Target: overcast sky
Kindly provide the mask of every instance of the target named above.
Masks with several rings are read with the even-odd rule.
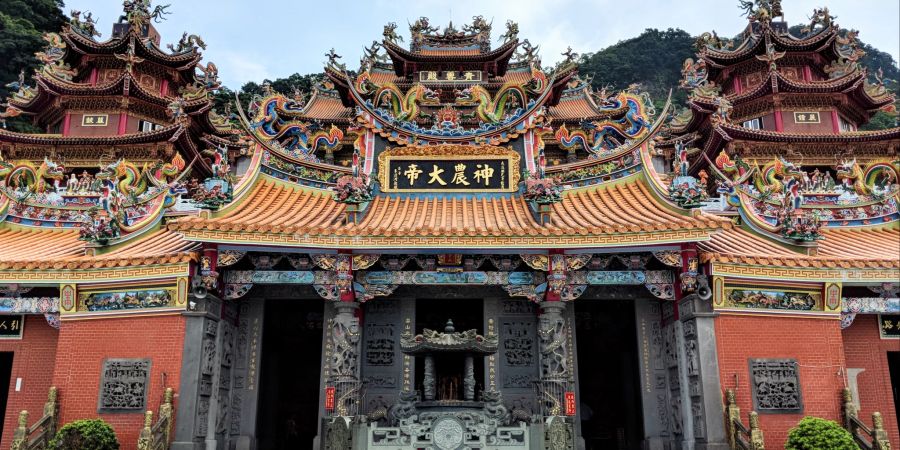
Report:
[[[429,16],[432,24],[443,26],[451,19],[458,29],[478,14],[493,22],[495,39],[502,33],[507,19],[515,20],[520,26],[519,36],[539,45],[544,65],[551,65],[562,57],[558,55],[569,46],[579,53],[596,51],[622,40],[637,36],[646,28],[681,28],[694,35],[715,29],[721,36],[734,36],[745,28],[746,22],[736,0],[645,0],[641,1],[601,0],[455,0],[447,1],[425,0],[311,1],[297,0],[162,0],[154,4],[171,3],[166,21],[156,25],[163,37],[163,45],[177,41],[183,31],[201,35],[209,47],[204,52],[205,60],[216,62],[224,84],[236,90],[245,82],[285,77],[296,72],[303,74],[321,72],[326,52],[333,46],[350,68],[356,68],[364,46],[382,38],[383,25],[392,21],[399,24],[398,30],[409,44],[407,21],[411,22],[420,16]],[[806,23],[813,8],[827,5],[841,27],[858,29],[862,40],[900,60],[900,0],[783,0],[786,19],[790,24]],[[121,13],[122,0],[66,0],[66,12],[72,9],[94,12],[105,40],[109,37],[111,25]]]

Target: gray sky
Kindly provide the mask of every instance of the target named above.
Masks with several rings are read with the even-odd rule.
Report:
[[[155,4],[172,3],[166,21],[156,25],[163,37],[163,45],[177,41],[183,31],[201,35],[209,47],[204,53],[205,60],[215,62],[225,85],[237,90],[244,82],[284,77],[296,72],[303,74],[321,72],[326,52],[333,46],[350,68],[356,68],[364,46],[381,39],[383,26],[390,21],[399,23],[398,30],[408,43],[408,23],[420,16],[429,16],[433,25],[444,26],[451,18],[458,29],[478,14],[493,22],[495,39],[502,33],[507,19],[515,20],[520,26],[519,36],[539,45],[544,65],[551,65],[562,57],[558,55],[569,46],[579,53],[596,51],[622,40],[637,36],[646,28],[681,28],[694,35],[715,29],[721,36],[734,36],[745,28],[746,22],[735,0],[645,0],[641,1],[601,0],[450,0],[357,1],[243,0],[156,0]],[[900,60],[900,0],[783,0],[786,19],[790,24],[806,23],[813,8],[827,5],[841,27],[858,29],[862,40]],[[107,40],[113,23],[121,13],[121,0],[66,0],[66,12],[72,9],[91,11],[100,19],[99,28]]]

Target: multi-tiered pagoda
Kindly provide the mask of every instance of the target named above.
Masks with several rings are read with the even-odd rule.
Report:
[[[436,27],[424,16],[410,24],[408,37],[389,23],[354,68],[333,50],[312,92],[280,93],[264,82],[261,92],[215,111],[216,66],[201,59],[202,39],[187,33],[164,50],[153,24],[169,11],[143,0],[129,1],[109,40],[101,42],[91,16],[78,13],[62,31],[48,34],[40,71],[21,76],[2,116],[31,118],[43,134],[0,132],[0,226],[1,340],[0,377],[11,374],[1,446],[18,445],[75,419],[99,417],[113,425],[123,448],[222,449],[309,448],[734,449],[738,440],[778,447],[803,415],[870,424],[867,439],[880,443],[898,431],[890,380],[900,380],[898,280],[900,273],[897,146],[900,130],[856,131],[879,110],[891,110],[895,101],[879,78],[862,70],[856,32],[841,31],[822,9],[798,35],[780,20],[780,3],[760,0],[748,6],[749,26],[735,41],[704,34],[695,57],[685,62],[682,88],[691,91],[687,109],[673,115],[668,101],[659,111],[637,85],[616,92],[594,89],[579,75],[571,49],[553,70],[542,66],[538,45],[520,37],[517,24],[496,25],[479,16],[463,26]]]

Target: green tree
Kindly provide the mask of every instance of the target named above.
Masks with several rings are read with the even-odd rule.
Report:
[[[805,417],[793,428],[789,432],[787,441],[785,445],[785,450],[819,450],[823,449],[836,450],[859,450],[850,433],[835,422],[815,417]]]
[[[17,79],[20,70],[25,69],[27,81],[39,64],[33,53],[41,50],[46,45],[42,38],[43,33],[60,31],[61,26],[68,21],[62,10],[63,0],[1,0],[0,5],[0,74],[0,99],[5,99],[10,93],[4,85]],[[10,129],[26,131],[33,129],[27,119],[18,118],[10,121]]]
[[[623,89],[634,83],[640,83],[643,89],[650,93],[658,107],[662,106],[670,89],[677,87],[681,78],[681,69],[684,59],[694,56],[693,44],[696,39],[684,30],[671,28],[667,30],[647,29],[637,37],[625,40],[597,52],[584,54],[580,60],[579,72],[586,75],[593,74],[593,86],[598,89],[609,86],[617,90]],[[686,99],[686,93],[677,89],[673,94],[673,103],[682,105]]]
[[[87,419],[83,420],[77,420],[66,425],[61,428],[50,442],[47,448],[57,450],[118,450],[120,446],[114,431],[107,423],[100,419]]]

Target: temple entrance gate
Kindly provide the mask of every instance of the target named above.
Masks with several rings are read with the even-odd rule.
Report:
[[[718,381],[711,315],[703,312],[696,294],[672,302],[676,276],[661,265],[646,264],[650,257],[618,257],[626,267],[610,266],[609,257],[565,255],[561,266],[527,255],[491,259],[458,255],[448,268],[437,263],[438,257],[416,259],[417,271],[408,257],[397,263],[391,255],[228,255],[223,277],[222,300],[210,294],[192,298],[185,350],[197,353],[195,358],[186,357],[177,432],[188,439],[177,440],[173,448],[253,449],[283,446],[332,450],[372,448],[520,448],[587,449],[602,448],[716,448],[703,442],[717,431]]]

